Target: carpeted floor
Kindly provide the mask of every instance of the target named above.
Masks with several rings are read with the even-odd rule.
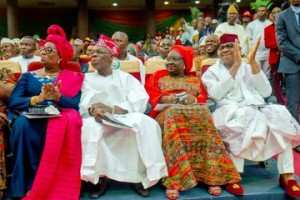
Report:
[[[238,199],[247,200],[292,200],[292,198],[287,197],[284,191],[278,184],[278,180],[279,176],[277,170],[276,159],[269,159],[267,168],[263,168],[255,162],[246,161],[245,167],[245,171],[242,175],[242,184],[245,191],[245,195],[241,197],[237,197],[228,193],[227,191],[223,190],[223,192],[220,196],[216,197],[212,196],[208,194],[206,188],[202,186],[198,186],[190,190],[186,191],[180,193],[180,200],[207,200],[211,199],[228,200]],[[159,184],[151,188],[151,196],[148,198],[144,198],[137,195],[127,184],[123,183],[114,182],[109,189],[105,195],[98,199],[105,200],[143,200],[147,199],[152,200],[159,200],[166,199],[162,186]],[[300,174],[300,154],[295,153],[295,168],[299,177]],[[89,190],[91,189],[91,185],[85,185],[85,191],[80,199],[81,200],[88,200]],[[300,183],[300,178],[297,177],[297,178]]]

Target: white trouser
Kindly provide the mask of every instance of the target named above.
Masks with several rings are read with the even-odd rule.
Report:
[[[279,174],[294,173],[294,166],[293,151],[291,145],[289,145],[283,152],[278,154],[277,161],[277,166]],[[244,170],[244,158],[230,154],[230,156],[236,167],[239,172],[242,173]]]
[[[256,60],[261,69],[265,74],[268,79],[270,79],[270,70],[271,70],[268,60]]]

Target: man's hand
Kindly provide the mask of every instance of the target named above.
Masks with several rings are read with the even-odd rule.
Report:
[[[234,54],[233,56],[234,60],[234,64],[238,66],[240,66],[242,62],[241,50],[240,45],[237,39],[235,39],[234,46],[233,54]]]
[[[247,57],[248,60],[251,67],[252,73],[255,74],[259,73],[260,71],[260,69],[255,59],[255,56],[260,43],[261,37],[262,36],[259,36],[254,46],[253,47],[250,51]]]

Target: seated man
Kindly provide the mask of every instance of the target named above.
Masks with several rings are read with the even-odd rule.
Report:
[[[81,178],[86,181],[90,181],[96,185],[93,192],[90,197],[97,198],[105,193],[110,179],[122,182],[129,182],[135,191],[142,196],[149,196],[149,192],[147,189],[155,184],[163,177],[168,175],[166,165],[162,151],[161,144],[162,143],[161,130],[157,122],[153,119],[143,114],[146,108],[149,97],[141,83],[131,75],[120,70],[112,70],[111,66],[114,56],[118,56],[118,46],[113,40],[103,35],[101,35],[93,50],[91,62],[96,71],[95,72],[86,74],[82,91],[82,96],[80,106],[80,111],[83,117],[82,137],[83,157],[81,172]],[[111,114],[124,124],[132,128],[118,128],[107,124],[107,113]]]
[[[208,94],[217,101],[217,108],[213,115],[214,122],[224,142],[227,147],[238,170],[243,172],[244,159],[255,161],[262,161],[278,154],[277,164],[280,175],[279,183],[286,191],[287,195],[294,197],[300,197],[300,188],[294,176],[294,167],[293,152],[292,148],[300,144],[300,127],[297,121],[291,115],[285,107],[281,105],[266,105],[264,99],[270,95],[272,91],[271,85],[263,72],[259,67],[255,59],[256,51],[260,41],[260,37],[248,56],[249,65],[242,61],[239,44],[237,40],[237,35],[233,34],[225,34],[220,37],[220,47],[221,57],[216,64],[210,67],[202,77],[202,79],[207,89]]]

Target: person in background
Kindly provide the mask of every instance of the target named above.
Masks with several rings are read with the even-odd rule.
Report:
[[[140,59],[132,55],[127,52],[127,47],[129,43],[128,42],[128,36],[127,34],[123,32],[117,31],[112,35],[112,39],[118,44],[119,50],[120,52],[118,58],[120,61],[125,60],[132,60],[137,61],[139,62],[140,72],[140,79],[142,84],[144,85],[145,81],[145,67]]]
[[[96,184],[89,198],[98,198],[106,192],[109,186],[110,180],[130,183],[135,192],[144,197],[150,196],[150,192],[148,188],[154,185],[163,177],[167,176],[167,169],[161,147],[161,131],[159,126],[156,121],[144,114],[149,97],[144,88],[133,76],[118,69],[112,70],[112,64],[114,57],[117,57],[119,49],[117,44],[110,38],[102,34],[93,50],[92,58],[91,62],[96,71],[92,73],[85,74],[85,78],[82,90],[82,96],[80,104],[80,111],[83,118],[82,136],[83,158],[81,170],[81,179]],[[108,113],[127,126],[117,127],[104,123],[108,118]]]
[[[27,72],[28,66],[30,62],[36,61],[40,61],[41,57],[36,55],[35,56],[36,51],[36,47],[37,45],[36,41],[33,37],[29,36],[23,36],[20,43],[20,55],[17,56],[9,59],[10,60],[14,61],[19,63],[21,67],[23,73]]]
[[[221,58],[202,75],[202,79],[207,89],[208,95],[217,102],[217,107],[213,114],[213,120],[235,165],[240,172],[243,172],[244,166],[244,159],[255,161],[263,161],[277,155],[277,166],[280,177],[279,182],[281,187],[285,189],[287,195],[291,197],[300,197],[300,187],[294,177],[294,165],[293,152],[292,148],[300,144],[300,128],[299,124],[291,115],[283,105],[275,104],[266,104],[265,98],[271,95],[272,89],[269,81],[255,59],[256,52],[260,43],[260,37],[257,41],[254,47],[250,52],[248,56],[249,65],[242,60],[237,34],[224,34],[220,39],[220,50]]]
[[[7,38],[2,38],[0,43],[1,47],[1,53],[2,55],[1,60],[7,60],[18,55],[17,52],[17,48],[16,50],[15,44],[11,39]]]
[[[255,59],[257,60],[258,64],[262,70],[266,75],[269,80],[270,78],[270,68],[268,60],[269,58],[269,49],[266,48],[264,38],[264,31],[265,27],[273,23],[271,21],[267,19],[268,13],[267,7],[263,5],[262,5],[257,8],[256,13],[257,11],[257,19],[249,23],[246,29],[246,33],[248,38],[249,38],[249,49],[252,49],[254,45],[258,38],[259,37],[261,37],[261,42],[258,48]]]
[[[12,127],[10,137],[10,143],[13,156],[13,161],[11,183],[10,189],[12,198],[18,198],[23,197],[24,200],[37,199],[66,199],[75,200],[79,198],[81,182],[80,178],[81,150],[81,130],[82,120],[78,111],[81,94],[81,89],[84,77],[82,73],[74,72],[66,70],[60,70],[60,67],[66,64],[73,56],[73,50],[71,45],[66,39],[65,31],[60,27],[56,25],[51,25],[47,30],[46,43],[42,51],[41,62],[44,67],[35,71],[27,72],[22,75],[10,96],[9,101],[9,109],[16,114],[12,119]],[[60,114],[48,119],[46,116],[35,119],[30,118],[20,113],[27,112],[31,109],[40,109],[42,106],[54,109],[56,114],[58,108]]]
[[[171,47],[174,45],[174,41],[173,40],[164,38],[165,39],[162,39],[158,45],[158,47],[159,55],[157,56],[153,56],[148,59],[149,60],[165,60],[167,56],[170,51]]]
[[[281,53],[280,61],[278,69],[278,73],[283,73],[285,77],[286,89],[287,104],[287,108],[294,118],[299,122],[299,118],[300,88],[300,41],[297,39],[300,35],[299,31],[300,21],[299,17],[300,7],[300,0],[289,0],[290,7],[283,11],[277,16],[277,20],[275,24],[276,30],[276,36],[279,49]],[[300,154],[300,146],[294,149]]]
[[[245,31],[247,26],[252,20],[252,16],[249,11],[245,11],[241,17],[242,21],[242,25],[244,28]]]
[[[281,81],[283,80],[283,76],[282,73],[278,73],[278,69],[280,54],[277,43],[276,39],[275,30],[275,23],[277,15],[281,12],[281,8],[279,7],[274,7],[271,12],[270,17],[273,23],[268,26],[264,29],[264,39],[266,48],[270,48],[269,60],[270,68],[271,68],[270,72],[273,84],[273,88],[276,99],[278,103],[284,105],[284,101],[282,96],[281,87]]]
[[[217,196],[222,193],[221,185],[225,185],[227,190],[231,193],[238,195],[243,195],[243,190],[239,185],[240,176],[228,154],[220,136],[215,127],[209,110],[207,106],[203,104],[207,98],[206,92],[201,82],[200,77],[190,76],[189,73],[192,67],[193,52],[193,48],[178,45],[174,45],[168,55],[166,65],[167,69],[158,71],[153,74],[146,83],[145,87],[150,96],[150,102],[153,109],[149,115],[156,119],[160,125],[162,130],[163,141],[162,145],[169,172],[169,177],[163,178],[162,182],[166,189],[166,197],[169,199],[175,199],[179,198],[179,191],[191,189],[201,182],[208,186],[208,193]],[[159,105],[165,104],[170,105],[160,110],[155,108]]]

